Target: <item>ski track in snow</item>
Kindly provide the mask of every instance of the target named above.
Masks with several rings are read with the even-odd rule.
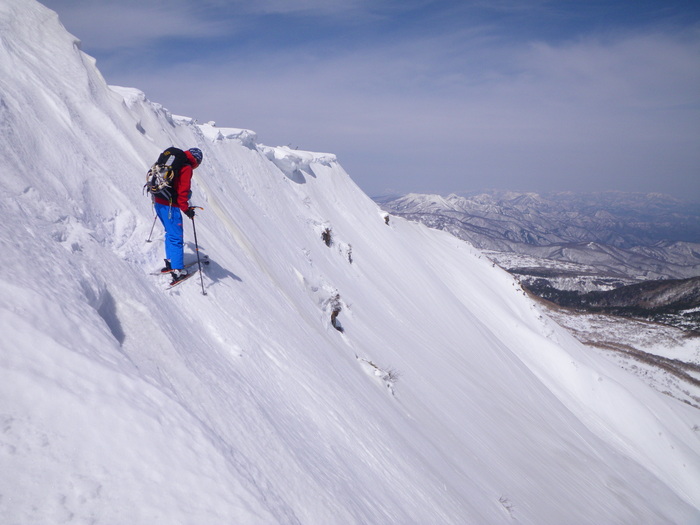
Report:
[[[51,11],[32,0],[1,0],[0,5],[0,150],[4,160],[0,250],[4,262],[0,285],[0,514],[6,523],[252,523],[419,523],[694,523],[700,519],[700,411],[661,394],[582,345],[547,317],[509,276],[468,245],[451,236],[385,214],[359,190],[332,155],[263,146],[251,131],[217,127],[174,115],[133,88],[110,88]],[[141,193],[146,171],[162,149],[172,144],[203,149],[205,162],[195,171],[192,202],[205,208],[195,218],[200,249],[211,259],[203,274],[204,296],[197,278],[165,291],[164,277],[148,275],[162,265],[162,232],[156,223],[152,243],[145,243],[154,220],[149,200]],[[186,224],[186,259],[195,257],[191,226]]]

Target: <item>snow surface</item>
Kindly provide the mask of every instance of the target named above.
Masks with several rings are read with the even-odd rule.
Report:
[[[176,117],[135,89],[110,88],[52,11],[31,0],[0,0],[0,153],[3,159],[0,297],[0,510],[3,523],[209,524],[504,523],[546,524],[697,523],[700,517],[700,411],[657,392],[581,344],[542,313],[509,276],[468,245],[448,234],[385,215],[352,181],[332,155],[258,145],[254,133]],[[149,275],[162,264],[162,232],[158,224],[148,244],[153,219],[150,201],[141,193],[146,171],[161,150],[170,145],[202,148],[205,162],[194,174],[193,201],[205,208],[195,217],[200,248],[212,260],[202,276],[168,291],[165,277]],[[195,258],[191,226],[186,225],[187,259]],[[340,308],[338,331],[330,324],[331,312]],[[320,236],[330,229],[330,247]]]

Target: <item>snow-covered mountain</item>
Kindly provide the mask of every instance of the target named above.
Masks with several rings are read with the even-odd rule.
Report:
[[[693,523],[700,520],[700,410],[661,394],[575,340],[518,287],[516,281],[472,247],[450,235],[386,214],[354,184],[333,156],[261,145],[251,131],[218,127],[175,116],[134,89],[110,88],[54,13],[33,0],[0,0],[0,152],[2,156],[0,320],[0,510],[3,523],[215,524],[490,523],[558,524]],[[211,260],[203,275],[169,291],[164,277],[149,275],[162,264],[162,232],[157,224],[149,244],[154,212],[142,191],[146,170],[161,150],[170,145],[202,148],[205,162],[194,174],[193,201],[205,208],[195,217],[199,246]],[[191,226],[186,225],[188,259],[195,257]],[[685,351],[698,352],[696,341],[685,341]],[[339,310],[336,327],[329,320]]]
[[[505,192],[492,192],[467,195],[452,194],[446,197],[435,195],[411,194],[399,197],[385,197],[376,199],[386,210],[406,218],[419,221],[431,227],[445,230],[483,250],[522,255],[523,259],[508,259],[500,255],[493,255],[505,267],[535,258],[561,261],[594,268],[597,274],[631,280],[668,278],[679,279],[700,276],[700,206],[696,203],[683,201],[659,194],[634,194],[617,192],[582,194],[560,192],[545,194]],[[538,260],[537,265],[544,266],[544,262]]]

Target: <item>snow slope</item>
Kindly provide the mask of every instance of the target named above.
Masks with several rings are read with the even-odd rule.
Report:
[[[392,217],[386,225],[382,210],[359,190],[332,155],[263,146],[251,131],[216,127],[175,116],[134,89],[110,88],[51,11],[32,0],[0,0],[0,152],[2,156],[0,314],[0,510],[3,523],[213,524],[448,523],[697,523],[700,517],[700,412],[658,393],[581,345],[538,310],[509,277],[467,244],[445,233]],[[146,171],[160,151],[170,145],[202,147],[206,160],[196,172],[192,200],[205,208],[195,218],[200,249],[212,259],[203,276],[168,291],[164,277],[149,275],[162,264],[162,231],[156,224],[153,243],[146,243],[154,219],[148,198],[141,193]],[[186,225],[186,259],[195,258],[190,225]],[[330,325],[331,312],[338,309],[342,333]],[[330,247],[320,236],[330,229]]]

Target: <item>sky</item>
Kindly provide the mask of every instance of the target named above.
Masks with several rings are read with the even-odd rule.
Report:
[[[82,42],[82,50],[92,56],[109,84],[139,88],[171,112],[226,127],[252,129],[265,145],[334,153],[357,184],[370,196],[386,193],[441,193],[495,189],[522,191],[612,191],[659,192],[700,201],[700,3],[696,0],[573,1],[519,0],[253,0],[45,0],[44,5],[56,11],[65,27]]]

